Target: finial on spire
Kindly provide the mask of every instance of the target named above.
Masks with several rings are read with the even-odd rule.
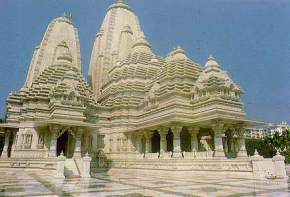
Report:
[[[117,4],[118,3],[126,4],[125,0],[117,0]]]
[[[72,18],[72,14],[69,12],[64,12],[63,17],[65,17],[69,19],[70,21]]]
[[[215,60],[215,58],[211,55],[209,55],[208,60]]]

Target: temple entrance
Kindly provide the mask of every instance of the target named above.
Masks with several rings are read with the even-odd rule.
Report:
[[[173,136],[174,138],[173,133],[170,128],[167,135],[166,134],[167,148],[167,152],[173,152]]]
[[[152,153],[155,153],[160,152],[160,136],[158,132],[156,131],[155,130],[151,139],[152,145]]]
[[[72,158],[73,156],[74,150],[75,140],[71,133],[67,131],[63,132],[60,132],[60,135],[57,140],[57,156],[59,156],[63,151],[64,156],[68,158]]]
[[[186,152],[191,152],[191,136],[188,131],[187,128],[183,127],[181,132],[180,134],[180,138],[181,142],[180,140],[181,149],[182,153],[183,151]]]

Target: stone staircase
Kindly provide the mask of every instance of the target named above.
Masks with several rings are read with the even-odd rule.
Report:
[[[74,159],[66,159],[65,164],[64,170],[64,174],[66,178],[80,178],[80,173],[76,163]]]

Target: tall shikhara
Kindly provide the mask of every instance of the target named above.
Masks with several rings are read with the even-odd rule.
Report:
[[[272,173],[274,177],[286,178],[282,155],[278,155],[272,160],[265,160],[258,155],[247,157],[244,136],[244,126],[262,123],[246,119],[241,98],[243,91],[222,68],[216,59],[210,56],[204,66],[195,62],[180,46],[174,49],[165,57],[158,56],[140,28],[138,19],[128,5],[123,0],[119,0],[108,8],[106,16],[96,39],[92,53],[89,72],[89,85],[83,77],[77,28],[72,23],[71,15],[66,14],[53,20],[48,26],[40,45],[35,49],[25,84],[20,91],[10,93],[7,100],[7,122],[0,125],[0,130],[5,131],[5,143],[1,157],[14,157],[0,163],[1,166],[54,170],[56,176],[73,176],[90,177],[90,155],[96,159],[94,166],[107,167],[111,170],[125,169],[152,170],[158,170],[170,172],[175,171],[182,173],[198,172],[218,174],[229,174],[256,177],[265,177]],[[267,161],[267,167],[260,166]]]
[[[129,53],[134,43],[141,33],[141,29],[139,23],[138,17],[134,13],[132,9],[123,1],[117,1],[115,4],[111,5],[108,9],[99,32],[96,34],[96,38],[92,52],[89,70],[89,82],[93,90],[96,97],[98,98],[101,92],[102,87],[108,80],[108,74],[112,68],[116,65],[117,62],[124,60]]]

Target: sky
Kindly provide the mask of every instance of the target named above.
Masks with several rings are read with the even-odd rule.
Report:
[[[245,92],[242,99],[244,103],[244,109],[247,114],[247,118],[277,123],[283,121],[290,121],[290,0],[127,0],[128,4],[133,8],[135,13],[139,18],[142,28],[155,53],[161,56],[165,56],[175,47],[179,45],[183,47],[191,59],[203,66],[211,53],[236,83],[240,85]],[[0,117],[4,117],[6,106],[6,99],[9,92],[19,90],[25,82],[27,72],[34,49],[40,42],[48,24],[55,18],[66,12],[72,12],[73,21],[79,31],[81,51],[84,75],[87,79],[89,62],[96,34],[99,29],[106,12],[107,7],[116,0],[0,0]]]

